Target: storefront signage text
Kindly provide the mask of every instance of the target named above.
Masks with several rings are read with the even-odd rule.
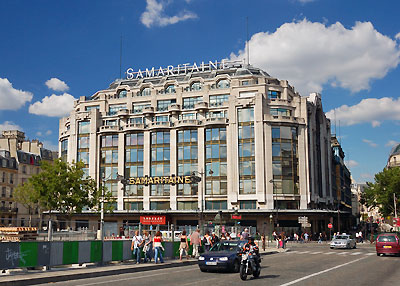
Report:
[[[130,185],[135,185],[164,184],[172,184],[170,185],[179,184],[190,184],[192,183],[191,176],[170,176],[150,177],[146,176],[144,177],[133,177],[129,178],[127,183]]]
[[[221,70],[225,69],[234,64],[237,63],[243,64],[243,61],[233,61],[221,60],[221,62],[215,61],[210,61],[207,63],[201,62],[201,64],[197,64],[195,61],[192,66],[189,62],[175,67],[170,65],[165,68],[160,67],[157,69],[153,67],[150,69],[147,68],[144,70],[139,69],[135,72],[133,68],[128,68],[126,71],[126,78],[129,79],[150,78],[153,77],[165,76],[184,75],[191,72],[202,72],[214,70]]]
[[[158,215],[148,215],[144,216],[140,216],[140,222],[145,225],[157,225],[157,224],[161,225],[165,225],[167,221],[166,218],[166,216]]]

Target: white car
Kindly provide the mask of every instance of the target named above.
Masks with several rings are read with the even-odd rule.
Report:
[[[346,234],[336,235],[335,237],[330,244],[330,247],[331,249],[336,248],[349,248],[347,249],[354,248],[355,250],[356,246],[356,242],[355,239],[351,238],[351,236]]]

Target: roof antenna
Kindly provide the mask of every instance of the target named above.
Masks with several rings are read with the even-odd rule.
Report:
[[[249,58],[249,39],[248,24],[248,15],[246,18],[246,25],[247,41],[247,65],[250,65]]]
[[[120,74],[119,78],[122,79],[122,35],[121,33],[120,40]]]
[[[337,133],[336,132],[337,121],[336,123],[336,109],[334,109],[334,118],[335,132],[335,138]]]

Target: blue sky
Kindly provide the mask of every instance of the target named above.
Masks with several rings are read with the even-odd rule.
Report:
[[[52,150],[58,143],[58,120],[71,110],[74,98],[88,96],[108,86],[120,74],[120,38],[123,38],[122,71],[130,67],[137,69],[223,59],[243,57],[246,41],[246,16],[250,40],[250,63],[281,79],[287,79],[304,96],[313,91],[322,93],[324,110],[332,118],[336,115],[337,127],[331,129],[339,135],[354,179],[358,182],[370,181],[385,166],[390,150],[396,142],[400,142],[400,100],[398,94],[400,51],[400,21],[398,21],[399,1],[286,0],[218,0],[206,0],[64,1],[35,1],[1,0],[0,5],[0,129],[21,128],[30,139],[37,138]]]

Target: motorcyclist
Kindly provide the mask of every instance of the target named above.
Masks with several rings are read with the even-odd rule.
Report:
[[[253,270],[255,271],[256,268],[260,267],[260,257],[258,245],[256,244],[254,238],[249,236],[248,241],[243,247],[243,250],[252,254],[254,263]]]

